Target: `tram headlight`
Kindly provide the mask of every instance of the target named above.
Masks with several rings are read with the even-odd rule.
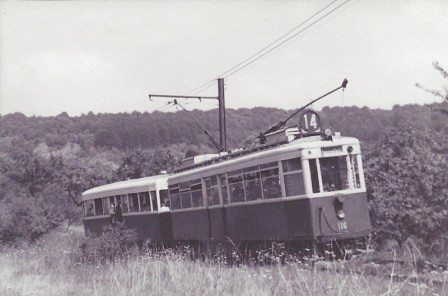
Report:
[[[328,137],[332,136],[333,134],[333,132],[331,128],[325,128],[324,133],[325,136]]]
[[[353,147],[352,146],[348,146],[347,149],[347,151],[348,153],[352,153],[353,151]]]
[[[342,210],[337,211],[337,216],[339,219],[343,219],[345,218],[345,214],[344,210],[340,209]]]

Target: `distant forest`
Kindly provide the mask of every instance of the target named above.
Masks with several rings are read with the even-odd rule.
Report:
[[[174,145],[189,145],[213,149],[213,145],[191,117],[192,115],[197,118],[212,135],[215,139],[219,140],[218,129],[218,110],[204,111],[192,110],[191,115],[184,111],[173,113],[149,112],[139,112],[112,114],[95,114],[91,113],[77,117],[70,117],[64,112],[54,117],[26,116],[20,113],[10,114],[0,117],[0,134],[2,142],[17,141],[23,144],[36,145],[43,144],[50,150],[60,149],[69,144],[77,144],[84,150],[89,151],[92,147],[96,149],[116,149],[122,151],[141,149],[149,149],[168,148]],[[422,122],[423,115],[432,110],[442,109],[440,104],[424,106],[414,105],[396,106],[390,111],[357,107],[331,108],[325,107],[320,113],[324,126],[329,126],[347,136],[353,136],[369,143],[376,141],[385,135],[388,131],[425,125],[435,132],[446,132],[445,119],[443,112],[431,112],[431,116]],[[226,117],[228,147],[233,148],[242,147],[249,140],[285,118],[295,110],[287,111],[274,108],[254,108],[250,109],[227,110]],[[292,118],[287,124],[292,126],[297,124],[297,119]]]
[[[79,204],[81,192],[92,187],[119,180],[147,176],[176,168],[183,157],[201,153],[213,152],[214,148],[191,115],[199,120],[218,141],[218,110],[204,111],[193,110],[189,115],[185,110],[176,113],[140,112],[112,114],[89,114],[71,118],[65,112],[53,117],[27,116],[19,113],[0,116],[0,240],[4,243],[14,243],[20,240],[33,240],[49,230],[66,222],[79,222],[82,216]],[[448,115],[446,102],[441,104],[396,106],[391,110],[386,110],[352,107],[325,107],[320,113],[323,126],[330,127],[346,136],[358,137],[362,142],[363,156],[366,174],[372,222],[375,228],[374,237],[379,244],[389,241],[394,241],[401,246],[411,238],[428,250],[446,252],[448,225]],[[260,132],[264,132],[293,112],[274,108],[226,110],[227,136],[227,145],[229,149],[254,145]],[[289,127],[297,124],[297,117],[288,122]]]

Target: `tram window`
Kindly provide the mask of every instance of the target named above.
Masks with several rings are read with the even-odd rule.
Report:
[[[359,173],[359,169],[356,155],[350,155],[350,160],[351,170],[353,175],[352,180],[353,178],[353,182],[354,188],[360,188],[361,186]]]
[[[186,192],[182,192],[180,193],[181,205],[182,209],[187,208],[192,208],[191,195],[189,191]]]
[[[347,167],[347,163],[346,156],[341,156],[339,157],[323,158],[319,160],[320,162],[321,171],[323,188],[324,192],[339,190],[348,189],[349,187]]]
[[[168,193],[168,190],[161,190],[159,191],[160,199],[161,203],[164,203],[169,209],[170,205]]]
[[[282,193],[281,194],[281,189],[279,175],[279,171],[278,167],[276,168],[272,168],[267,170],[261,171],[261,176],[263,192],[263,197],[267,199],[281,197]]]
[[[121,205],[122,213],[127,213],[129,212],[128,203],[128,196],[126,195],[119,195],[121,196],[117,196],[117,200],[120,200],[121,201]]]
[[[219,193],[218,186],[218,177],[216,176],[210,176],[212,177],[204,178],[204,180],[206,187],[207,206],[219,205],[220,203]]]
[[[190,189],[190,184],[187,180],[186,182],[181,182],[179,185],[179,187],[181,191]]]
[[[109,196],[108,198],[109,202],[108,206],[109,210],[109,214],[111,214],[115,213],[115,205],[116,207],[115,197],[113,196]]]
[[[158,211],[158,207],[157,200],[156,191],[151,191],[150,193],[152,205],[152,211]]]
[[[284,180],[285,186],[286,196],[291,196],[305,194],[305,191],[302,172],[298,173],[294,173],[290,174],[284,176]]]
[[[300,158],[293,158],[295,159],[290,159],[282,161],[283,171],[284,173],[289,172],[295,171],[302,170]]]
[[[319,188],[319,184],[317,166],[316,159],[310,159],[309,162],[311,177],[311,181],[312,185],[313,193],[317,193],[320,191]]]
[[[243,181],[242,173],[241,170],[237,170],[228,173],[228,180],[229,184],[241,182]]]
[[[85,209],[86,211],[85,215],[86,217],[90,217],[95,215],[94,210],[94,204],[93,200],[87,200],[85,203]]]
[[[243,177],[241,173],[241,169],[236,171],[230,172],[228,174],[229,191],[230,195],[230,199],[232,203],[237,202],[241,202],[245,201],[245,194],[244,190]]]
[[[230,184],[229,187],[230,194],[232,203],[245,201],[245,197],[244,188],[242,183],[236,183],[234,184]]]
[[[285,189],[286,196],[291,196],[305,194],[305,192],[301,162],[300,158],[293,158],[295,159],[290,159],[282,161],[282,165],[284,177],[284,181]]]
[[[260,174],[257,170],[256,172],[245,173],[244,176],[245,184],[246,200],[249,201],[259,199],[263,198],[262,197],[261,189]],[[255,168],[258,170],[258,167]]]
[[[129,195],[129,204],[130,212],[138,212],[139,210],[139,206],[138,197],[137,193],[133,193]]]
[[[202,189],[200,190],[193,191],[191,192],[192,196],[192,206],[195,207],[199,207],[203,206],[203,200],[202,193]]]
[[[150,211],[151,209],[150,205],[149,192],[142,192],[138,193],[138,194],[140,202],[140,211]]]
[[[227,183],[227,179],[225,174],[220,174],[219,177],[220,182],[221,186],[221,192],[223,200],[224,203],[228,203],[228,194]]]
[[[95,214],[96,216],[103,215],[103,207],[102,198],[98,198],[94,200],[95,206]]]
[[[173,184],[175,185],[170,185],[169,188],[170,203],[171,209],[175,210],[176,209],[180,209],[181,207],[180,199],[179,186],[178,184]]]
[[[190,181],[191,186],[192,206],[193,207],[199,207],[203,205],[202,187],[201,180],[202,179],[197,179],[199,180]]]
[[[110,209],[109,202],[109,198],[107,197],[103,197],[102,199],[103,207],[103,211],[105,215],[110,214],[111,214]]]
[[[180,201],[180,197],[179,193],[170,194],[170,203],[171,207],[173,210],[178,209],[182,208],[181,207]]]

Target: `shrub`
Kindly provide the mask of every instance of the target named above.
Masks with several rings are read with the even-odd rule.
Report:
[[[114,263],[118,261],[127,260],[130,256],[138,251],[136,232],[132,229],[127,228],[123,223],[115,223],[117,224],[105,226],[102,233],[98,236],[90,234],[85,238],[81,246],[83,260],[92,263]]]

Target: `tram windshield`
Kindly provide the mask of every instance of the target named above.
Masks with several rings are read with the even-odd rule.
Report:
[[[316,160],[310,160],[310,165],[313,191],[314,193],[321,192],[328,192],[341,190],[356,189],[360,188],[361,186],[360,182],[358,161],[356,155],[345,155],[347,156],[328,157],[319,159],[319,163],[322,183],[322,188],[320,188],[318,181],[318,173]]]

